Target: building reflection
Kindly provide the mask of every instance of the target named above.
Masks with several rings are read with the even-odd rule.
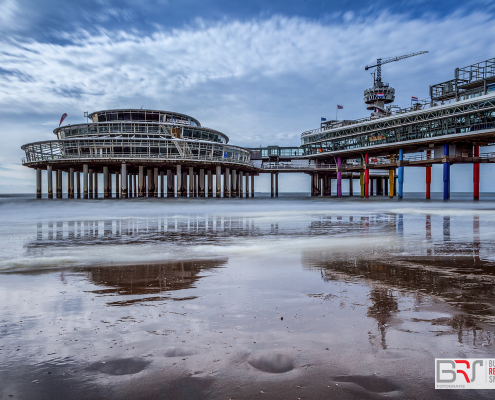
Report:
[[[198,280],[202,277],[204,272],[212,269],[221,267],[227,263],[227,258],[222,259],[177,261],[169,262],[112,267],[108,266],[98,268],[94,267],[82,269],[91,283],[98,286],[103,286],[105,289],[94,290],[93,293],[106,296],[111,296],[112,301],[106,304],[112,306],[123,306],[138,303],[154,301],[161,301],[169,299],[177,301],[195,298],[190,296],[182,297],[170,297],[170,292],[194,288]],[[125,296],[122,300],[114,301],[116,295]]]
[[[456,310],[451,317],[428,321],[433,325],[440,325],[438,334],[456,334],[459,342],[469,342],[475,344],[482,336],[485,342],[494,343],[494,330],[486,327],[495,320],[495,264],[489,255],[493,253],[493,247],[487,243],[485,249],[480,238],[479,216],[473,217],[473,241],[467,239],[463,231],[463,239],[452,240],[450,230],[450,219],[441,218],[441,227],[440,236],[436,238],[432,229],[432,218],[426,215],[426,226],[427,251],[421,248],[414,248],[415,244],[410,245],[405,254],[399,252],[390,257],[372,253],[367,258],[365,254],[357,252],[355,257],[343,259],[330,250],[320,252],[304,251],[301,258],[303,267],[320,273],[324,281],[358,282],[370,287],[367,316],[376,320],[380,337],[380,347],[387,348],[386,333],[391,319],[400,312],[396,294],[403,293],[417,300],[418,306],[424,296],[436,297],[450,304]],[[398,217],[398,228],[401,223]],[[483,258],[480,254],[488,255]]]
[[[399,311],[399,308],[397,300],[391,289],[374,287],[372,288],[368,297],[371,303],[372,304],[368,307],[367,316],[376,319],[381,338],[380,342],[381,346],[384,350],[387,349],[386,338],[386,333],[387,325],[392,316]]]

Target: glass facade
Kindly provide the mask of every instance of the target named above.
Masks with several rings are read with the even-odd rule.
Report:
[[[154,110],[106,110],[93,113],[89,115],[93,122],[105,122],[128,121],[155,122],[158,123],[174,123],[182,125],[188,125],[196,127],[200,127],[201,125],[198,120],[189,116],[182,114],[162,111]]]
[[[476,101],[472,101],[461,103],[455,103],[443,108],[431,108],[419,113],[402,114],[392,118],[384,118],[378,121],[351,125],[338,129],[302,136],[302,146],[306,154],[314,154],[333,151],[346,150],[400,142],[476,131],[495,128],[495,99],[483,99],[478,97]]]

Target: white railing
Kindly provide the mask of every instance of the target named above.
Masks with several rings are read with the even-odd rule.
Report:
[[[234,146],[216,143],[199,141],[151,140],[147,141],[142,139],[134,140],[130,139],[124,140],[95,140],[89,139],[84,141],[78,140],[58,140],[32,143],[23,146],[27,156],[22,160],[23,164],[65,160],[94,160],[123,161],[133,159],[160,161],[196,161],[251,165],[250,151]]]
[[[270,170],[274,169],[275,170],[309,170],[307,169],[314,170],[331,170],[336,168],[336,164],[317,164],[319,165],[313,164],[304,165],[298,164],[277,164],[265,163],[260,166],[261,169]]]

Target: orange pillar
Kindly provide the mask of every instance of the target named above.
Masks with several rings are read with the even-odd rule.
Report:
[[[365,180],[364,184],[365,188],[365,198],[369,198],[369,170],[368,168],[369,156],[367,152],[365,155]]]

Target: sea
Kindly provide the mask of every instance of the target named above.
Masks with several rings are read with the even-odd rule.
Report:
[[[256,193],[254,198],[141,198],[104,200],[54,199],[37,200],[31,195],[0,195],[0,399],[362,399],[397,398],[421,399],[494,398],[490,390],[476,389],[436,390],[435,359],[495,359],[495,194],[481,194],[481,201],[473,201],[471,194],[453,193],[450,201],[442,201],[440,193],[425,201],[424,194],[406,193],[402,200],[385,197],[312,197],[304,193],[281,194],[277,199],[265,193]]]

